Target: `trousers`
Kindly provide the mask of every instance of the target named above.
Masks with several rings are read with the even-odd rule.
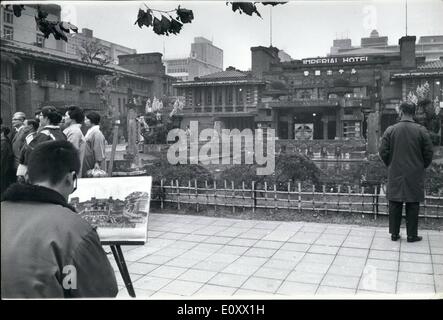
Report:
[[[408,237],[417,236],[418,230],[419,203],[419,202],[405,202],[406,216],[406,223],[407,235]],[[389,232],[394,235],[398,235],[400,233],[400,229],[402,214],[403,202],[389,201]]]

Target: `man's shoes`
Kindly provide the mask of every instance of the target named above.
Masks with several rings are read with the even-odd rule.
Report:
[[[408,236],[407,238],[407,242],[417,242],[422,240],[422,236]]]
[[[391,236],[391,240],[394,241],[396,241],[400,239],[400,235],[398,234],[392,234]]]

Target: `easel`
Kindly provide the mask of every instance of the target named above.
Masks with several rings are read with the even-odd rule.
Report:
[[[123,253],[121,249],[121,245],[144,245],[144,242],[108,242],[104,241],[101,245],[109,245],[110,247],[122,278],[129,295],[134,298],[136,297],[132,282],[124,257]],[[118,135],[120,120],[113,118],[113,140],[111,152],[111,156],[109,164],[108,172],[108,176],[112,178],[113,169],[113,165],[115,157],[116,149],[118,141]],[[128,93],[128,100],[132,96],[131,93]],[[135,140],[134,142],[134,146],[135,148]]]
[[[136,296],[127,266],[124,257],[123,253],[121,249],[121,245],[127,244],[134,245],[143,245],[143,242],[114,242],[102,241],[101,244],[104,245],[109,245],[113,254],[116,263],[123,280],[125,286],[128,292],[131,297],[135,298]]]

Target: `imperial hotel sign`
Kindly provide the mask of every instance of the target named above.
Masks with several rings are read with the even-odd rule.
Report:
[[[348,63],[353,64],[361,62],[369,62],[369,57],[367,56],[357,56],[353,57],[352,56],[348,57],[336,57],[316,58],[304,59],[302,60],[302,64],[307,65],[313,65],[332,64],[344,64]]]

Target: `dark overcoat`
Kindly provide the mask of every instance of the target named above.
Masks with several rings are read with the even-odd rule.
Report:
[[[80,217],[61,195],[53,190],[38,186],[23,184],[12,184],[3,195],[1,205],[1,298],[95,298],[114,297],[119,293],[114,271],[101,245],[99,237],[95,229],[85,220]]]
[[[433,155],[433,146],[427,129],[419,124],[411,120],[401,120],[401,121],[387,128],[383,136],[379,150],[379,154],[382,160],[388,168],[387,199],[391,201],[406,202],[420,202],[424,201],[424,185],[425,169],[431,164]]]

